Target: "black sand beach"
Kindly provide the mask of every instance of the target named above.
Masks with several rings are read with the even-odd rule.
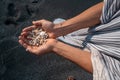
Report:
[[[18,37],[24,27],[31,25],[31,21],[41,19],[46,19],[52,21],[57,18],[69,19],[70,18],[80,13],[86,9],[94,4],[98,3],[99,2],[103,0],[0,0],[0,80],[67,80],[65,79],[69,76],[73,76],[77,79],[75,80],[92,80],[92,75],[88,73],[83,70],[78,66],[71,62],[59,56],[52,53],[41,56],[37,56],[25,51],[25,50],[18,42]]]

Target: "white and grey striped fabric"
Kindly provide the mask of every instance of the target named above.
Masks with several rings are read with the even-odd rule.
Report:
[[[101,18],[101,22],[102,22],[100,25],[93,27],[89,29],[88,28],[79,30],[67,35],[63,37],[59,37],[59,40],[63,41],[69,44],[82,48],[86,49],[86,47],[90,51],[92,56],[91,57],[92,62],[93,66],[93,80],[120,80],[120,0],[104,0],[104,4],[103,11]]]

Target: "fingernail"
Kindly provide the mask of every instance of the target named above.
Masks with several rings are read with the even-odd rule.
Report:
[[[25,50],[28,51],[28,48]]]
[[[32,23],[35,23],[35,21],[32,21]]]

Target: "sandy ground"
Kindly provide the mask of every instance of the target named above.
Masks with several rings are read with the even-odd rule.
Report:
[[[67,60],[59,56],[52,53],[41,56],[36,56],[25,51],[25,49],[19,45],[18,41],[18,37],[22,29],[27,26],[31,25],[31,21],[41,19],[46,19],[52,21],[57,18],[61,18],[68,19],[80,13],[86,9],[94,4],[102,0],[0,0],[0,80],[66,80],[67,77],[72,75],[73,76],[77,79],[75,80],[92,80],[92,75],[91,75],[83,70],[78,66]]]

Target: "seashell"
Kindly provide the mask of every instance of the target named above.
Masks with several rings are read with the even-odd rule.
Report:
[[[38,28],[31,30],[28,35],[27,37],[27,41],[29,45],[35,46],[39,46],[45,43],[46,43],[47,40],[45,40],[49,37],[48,36],[47,32],[39,28]],[[29,41],[29,39],[30,39],[30,40]]]

